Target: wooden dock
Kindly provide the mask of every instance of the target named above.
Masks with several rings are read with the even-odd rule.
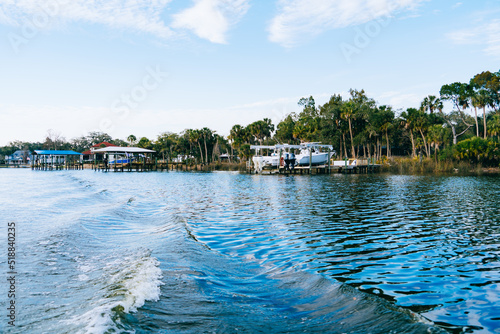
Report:
[[[176,162],[157,161],[153,162],[136,162],[121,164],[106,164],[102,162],[94,164],[90,167],[95,171],[102,172],[157,172],[180,171],[209,171],[213,170],[211,166],[207,164],[189,164],[181,162]]]
[[[342,161],[336,161],[328,165],[297,166],[293,168],[287,168],[284,166],[279,166],[279,168],[264,168],[259,174],[286,174],[290,175],[327,174],[337,173],[350,174],[367,174],[379,172],[381,165],[372,163],[368,160],[346,160]],[[247,167],[247,172],[252,173],[256,173],[250,163]]]

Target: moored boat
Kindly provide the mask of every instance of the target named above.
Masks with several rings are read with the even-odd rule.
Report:
[[[322,145],[319,143],[302,143],[301,145],[302,147],[299,154],[296,155],[296,166],[317,165],[326,164],[335,152],[331,150],[333,149],[331,145]],[[327,148],[328,150],[326,153],[319,150],[322,148]]]

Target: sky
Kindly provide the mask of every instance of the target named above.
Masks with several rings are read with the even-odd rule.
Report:
[[[234,124],[245,125],[267,117],[276,124],[291,112],[300,112],[299,98],[313,96],[318,105],[325,104],[334,93],[348,97],[349,89],[364,89],[368,95],[380,104],[390,105],[397,110],[420,106],[420,102],[428,95],[438,95],[441,85],[457,82],[468,82],[474,75],[487,70],[500,71],[500,0],[205,0],[0,0],[0,147],[14,140],[43,142],[49,130],[69,140],[86,135],[91,131],[105,132],[117,139],[125,139],[131,134],[153,140],[163,132],[179,133],[185,129],[208,127],[225,136]]]

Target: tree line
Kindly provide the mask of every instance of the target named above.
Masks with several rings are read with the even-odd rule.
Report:
[[[68,141],[50,129],[44,142],[30,143],[15,141],[0,149],[0,154],[8,155],[18,149],[69,149],[82,152],[94,145],[104,141],[120,146],[136,146],[155,150],[159,156],[169,159],[184,157],[205,164],[217,161],[222,154],[226,154],[230,160],[239,157],[246,161],[252,154],[250,144],[272,145],[278,143],[322,142],[333,146],[339,158],[372,158],[379,161],[392,156],[428,157],[443,160],[454,159],[497,166],[500,159],[500,72],[485,71],[476,75],[466,83],[458,82],[442,85],[438,95],[430,95],[424,98],[420,105],[401,110],[394,110],[390,105],[380,105],[363,90],[351,89],[347,98],[335,93],[324,105],[317,105],[312,96],[298,100],[301,112],[288,114],[275,126],[269,118],[259,120],[245,126],[237,124],[231,128],[227,137],[222,136],[209,128],[187,129],[180,133],[165,132],[158,135],[156,139],[138,138],[131,134],[126,140],[114,139],[104,133],[96,132]]]

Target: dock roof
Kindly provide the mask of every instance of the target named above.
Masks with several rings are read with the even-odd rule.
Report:
[[[157,151],[136,147],[110,147],[112,146],[94,150],[93,153],[154,153]]]
[[[82,153],[77,152],[69,150],[35,150],[34,152],[38,155],[82,155]]]

